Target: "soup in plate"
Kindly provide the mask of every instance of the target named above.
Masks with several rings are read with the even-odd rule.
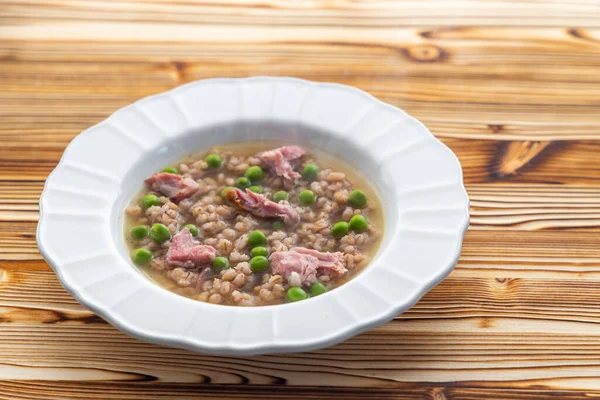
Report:
[[[144,188],[125,210],[125,238],[133,262],[142,272],[159,285],[180,295],[204,302],[234,306],[259,306],[301,301],[324,294],[355,277],[373,258],[381,240],[383,225],[382,207],[376,192],[366,179],[352,166],[341,160],[317,150],[268,142],[252,142],[215,147],[188,157],[151,175],[144,181]]]

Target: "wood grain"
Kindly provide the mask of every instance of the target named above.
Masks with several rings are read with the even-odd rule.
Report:
[[[97,0],[3,0],[0,9],[0,399],[323,399],[426,399],[437,400],[522,399],[600,399],[600,53],[600,8],[596,0],[455,1],[247,0],[136,0],[105,2]],[[249,75],[290,76],[355,85],[419,118],[460,157],[471,202],[471,224],[455,271],[407,312],[384,325],[331,348],[316,352],[256,357],[214,357],[147,344],[120,333],[77,302],[63,289],[34,243],[39,197],[45,180],[73,136],[135,100],[200,78]]]
[[[491,319],[486,328],[492,328],[492,319],[526,319],[546,322],[543,326],[545,330],[551,326],[558,330],[571,324],[597,323],[600,319],[596,312],[600,302],[600,294],[597,290],[600,280],[589,277],[575,281],[533,276],[506,278],[456,273],[430,292],[412,309],[397,318],[401,321],[411,321],[420,326],[429,321],[442,319],[458,327],[469,327],[472,320]],[[3,289],[0,295],[0,321],[4,323],[25,324],[53,323],[86,324],[103,324],[102,320],[79,304],[63,290],[52,271],[42,263],[26,263],[26,270],[16,263],[2,263],[0,285]],[[588,299],[585,303],[581,303],[581,297]]]

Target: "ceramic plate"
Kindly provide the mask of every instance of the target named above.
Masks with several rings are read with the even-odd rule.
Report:
[[[145,98],[116,112],[104,121],[79,134],[67,147],[59,164],[47,180],[40,202],[40,220],[37,232],[38,247],[67,290],[83,304],[123,331],[150,342],[217,354],[256,354],[310,350],[331,345],[390,320],[410,307],[452,270],[458,259],[464,234],[468,224],[468,199],[463,185],[461,168],[456,156],[430,133],[424,125],[401,110],[385,103],[358,89],[337,84],[311,82],[297,79],[260,77],[244,79],[213,79],[194,82],[164,93]],[[384,207],[385,231],[378,254],[359,276],[337,289],[306,301],[280,305],[247,308],[208,304],[176,295],[152,283],[131,262],[123,238],[123,215],[125,206],[141,188],[143,180],[157,170],[192,152],[215,145],[256,139],[276,139],[324,150],[349,162],[364,173],[378,190]]]

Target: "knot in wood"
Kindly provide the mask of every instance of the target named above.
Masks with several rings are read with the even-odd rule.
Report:
[[[444,60],[447,56],[447,53],[441,48],[437,46],[429,44],[423,44],[421,45],[409,46],[404,49],[403,53],[412,60],[418,62],[436,62]]]

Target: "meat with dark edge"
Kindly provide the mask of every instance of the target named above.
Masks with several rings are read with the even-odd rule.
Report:
[[[293,170],[292,161],[306,155],[306,151],[302,148],[298,146],[285,146],[279,148],[259,153],[260,154],[255,155],[271,168],[277,175],[289,180],[299,179],[301,175]]]
[[[213,261],[216,256],[217,252],[215,248],[207,245],[203,245],[194,239],[190,231],[186,228],[174,235],[170,246],[166,256],[166,262],[172,265],[190,268],[201,266],[207,266]]]
[[[145,180],[145,183],[153,190],[161,193],[170,198],[174,202],[178,202],[193,195],[198,191],[199,187],[198,183],[189,178],[184,178],[180,175],[163,172],[153,174],[150,178]]]
[[[276,203],[268,199],[263,195],[253,192],[248,189],[244,192],[237,188],[229,188],[225,194],[225,198],[239,207],[257,216],[267,218],[281,218],[285,224],[291,226],[297,224],[300,219],[298,212],[289,204]]]

